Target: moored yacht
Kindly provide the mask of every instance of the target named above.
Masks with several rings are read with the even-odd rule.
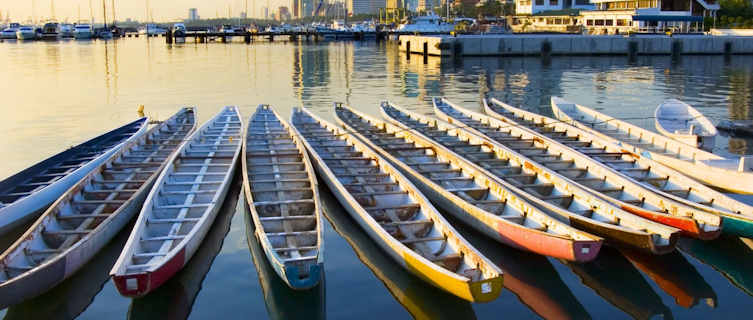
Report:
[[[33,27],[29,26],[20,26],[16,32],[16,36],[18,40],[33,40],[37,38],[37,34],[35,29]]]
[[[160,27],[155,24],[147,24],[139,28],[139,34],[142,35],[150,35],[148,36],[162,35],[166,33],[166,29]]]
[[[82,24],[77,24],[74,29],[73,34],[75,39],[90,39],[93,37],[94,33],[91,25],[87,23],[80,23]]]
[[[428,14],[430,15],[413,17],[407,24],[401,24],[396,31],[403,32],[435,33],[446,33],[454,31],[455,25],[454,23],[447,23],[443,21],[441,17],[435,14]]]
[[[56,40],[59,38],[60,34],[60,25],[56,22],[48,22],[43,26],[42,30],[42,34],[41,36],[42,40]]]
[[[17,32],[20,25],[17,23],[11,23],[7,28],[3,29],[0,33],[0,38],[5,39],[16,39],[16,32]]]
[[[61,24],[60,27],[60,37],[63,38],[73,38],[74,36],[74,26],[71,24],[66,24]]]

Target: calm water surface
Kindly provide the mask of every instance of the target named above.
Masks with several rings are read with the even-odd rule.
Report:
[[[441,95],[469,107],[479,107],[479,99],[488,94],[541,113],[549,113],[549,96],[561,96],[651,129],[653,109],[666,98],[679,98],[691,103],[712,119],[753,119],[753,57],[640,57],[633,62],[623,57],[473,58],[445,62],[430,57],[425,65],[419,55],[407,60],[392,43],[322,43],[190,44],[167,47],[163,41],[140,38],[110,42],[0,43],[0,129],[1,179],[67,147],[136,118],[137,106],[143,104],[147,114],[163,120],[184,105],[199,106],[199,121],[207,120],[224,105],[238,105],[246,118],[259,103],[269,103],[287,117],[293,106],[306,106],[331,119],[331,102],[342,101],[377,116],[379,102],[386,99],[430,114],[430,97]],[[256,318],[403,319],[412,317],[433,319],[564,318],[584,319],[670,318],[740,318],[753,310],[753,241],[735,238],[710,242],[682,241],[678,252],[657,258],[606,248],[593,264],[570,264],[506,248],[454,223],[472,243],[505,271],[505,290],[495,302],[471,305],[428,286],[392,263],[347,215],[326,189],[322,189],[325,212],[325,285],[310,292],[292,292],[280,282],[263,257],[253,233],[237,180],[235,191],[230,194],[207,239],[185,270],[149,297],[133,300],[121,297],[106,276],[128,236],[125,231],[79,273],[47,294],[0,312],[7,319],[107,319]],[[720,138],[714,151],[720,154],[753,154],[753,139]],[[3,249],[14,239],[0,239]],[[751,197],[738,197],[753,204]]]

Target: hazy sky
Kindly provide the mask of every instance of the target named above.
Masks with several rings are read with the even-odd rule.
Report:
[[[115,0],[117,19],[122,20],[129,18],[143,21],[146,14],[146,5],[148,1],[155,20],[161,21],[187,17],[189,8],[197,8],[201,17],[205,18],[224,17],[228,16],[228,5],[233,16],[237,17],[244,9],[246,0]],[[12,21],[26,20],[35,14],[38,19],[50,17],[51,13],[51,5],[50,0],[0,0],[0,12],[4,18],[9,11]],[[80,6],[82,20],[89,16],[89,0],[52,0],[54,4],[55,16],[58,20],[63,20],[67,17],[69,21],[77,21]],[[260,16],[261,8],[269,3],[273,7],[284,5],[289,6],[290,0],[248,0],[248,8],[251,16]],[[90,0],[96,21],[102,21],[102,0]],[[106,0],[108,9],[108,19],[111,19],[110,7],[112,0]],[[256,2],[256,10],[252,10]]]

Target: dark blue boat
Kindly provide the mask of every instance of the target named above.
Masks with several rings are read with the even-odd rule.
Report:
[[[68,189],[117,151],[122,144],[141,135],[147,129],[147,118],[141,118],[62,152],[38,163],[0,182],[0,235],[34,218],[64,193]]]

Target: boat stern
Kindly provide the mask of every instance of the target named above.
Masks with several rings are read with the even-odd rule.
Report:
[[[285,281],[288,285],[290,287],[295,290],[305,290],[310,289],[318,285],[322,277],[323,270],[323,266],[320,262],[319,264],[312,264],[308,265],[309,269],[307,274],[303,275],[300,271],[300,267],[305,267],[307,266],[293,265],[286,265],[284,270],[285,274]]]

